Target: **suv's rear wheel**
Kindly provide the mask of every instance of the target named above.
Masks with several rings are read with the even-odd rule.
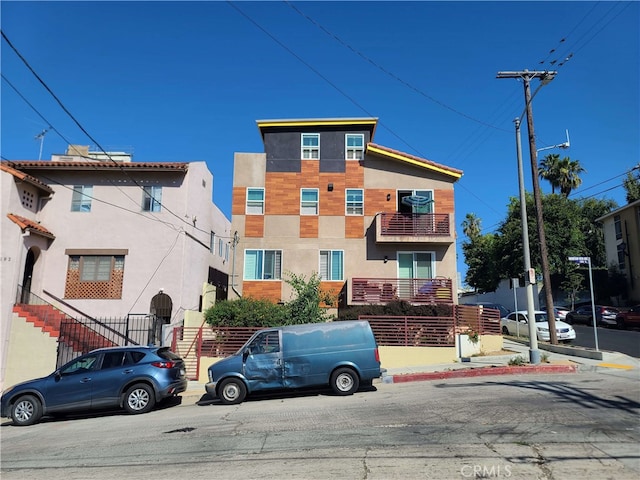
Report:
[[[149,412],[155,404],[155,394],[153,389],[149,385],[143,384],[136,384],[128,389],[125,395],[124,407],[127,412],[131,414],[139,414]]]
[[[39,400],[35,396],[29,395],[25,395],[16,400],[11,409],[11,415],[13,422],[16,426],[25,426],[35,424],[42,416],[42,406]]]

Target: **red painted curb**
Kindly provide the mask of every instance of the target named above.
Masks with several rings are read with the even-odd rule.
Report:
[[[428,372],[422,373],[393,375],[392,383],[402,383],[416,381],[422,381],[453,378],[458,378],[473,377],[495,375],[522,374],[534,374],[575,373],[579,370],[576,365],[526,365],[524,366],[511,366],[489,367],[472,368],[439,372]]]

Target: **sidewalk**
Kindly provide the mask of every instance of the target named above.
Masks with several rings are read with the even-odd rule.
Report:
[[[529,365],[529,348],[528,343],[505,338],[503,342],[503,350],[513,352],[506,355],[476,356],[460,361],[450,363],[385,369],[383,364],[383,376],[374,383],[400,383],[441,379],[473,377],[495,375],[576,373],[580,371],[595,371],[599,369],[640,369],[640,360],[617,352],[596,351],[591,349],[561,345],[538,344],[541,360],[539,365]],[[204,384],[196,381],[190,381],[187,390],[180,394],[185,400],[187,396],[196,401],[206,394]],[[524,365],[510,365],[514,359],[522,359]]]
[[[545,373],[575,373],[579,371],[594,371],[600,368],[623,369],[640,369],[640,360],[620,353],[599,351],[579,347],[550,345],[539,343],[541,363],[537,365],[528,364],[530,355],[528,343],[513,340],[505,338],[503,342],[503,350],[514,352],[508,355],[484,356],[476,356],[460,361],[450,363],[389,369],[383,372],[382,383],[398,383],[439,379],[471,377],[490,375]],[[523,359],[524,365],[510,365],[514,359]]]

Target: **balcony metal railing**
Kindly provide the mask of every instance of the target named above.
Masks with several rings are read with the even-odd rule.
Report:
[[[352,278],[351,283],[351,304],[385,304],[395,300],[403,300],[413,304],[453,304],[453,295],[452,280],[445,278]]]
[[[450,236],[450,225],[449,214],[445,213],[430,213],[422,214],[391,212],[392,213],[383,212],[379,214],[379,220],[381,224],[380,234],[384,236],[411,236],[415,237],[428,236]]]

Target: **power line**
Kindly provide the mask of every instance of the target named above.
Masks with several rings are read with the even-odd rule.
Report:
[[[458,115],[487,127],[501,131],[511,133],[510,131],[475,118],[458,110],[426,93],[388,70],[360,51],[356,49],[312,18],[305,14],[287,0],[283,1],[300,15],[306,19],[342,45],[384,73],[420,95],[434,103],[455,113]]]
[[[39,76],[17,49],[10,41],[7,37],[4,32],[0,30],[2,36],[12,49],[25,65],[57,102],[63,110],[76,124],[81,130],[99,149],[103,153],[117,166],[119,170],[127,176],[132,182],[146,193],[144,187],[141,185],[132,177],[128,173],[120,163],[115,161],[111,156],[84,128],[62,103],[60,100]],[[155,201],[169,213],[187,225],[191,225],[190,223],[154,198]],[[31,107],[40,115],[38,111],[28,102],[26,103]],[[52,127],[52,129],[64,139],[64,138],[57,130]],[[3,75],[4,81],[9,81]],[[83,158],[89,158],[91,157],[80,156]],[[24,96],[18,94],[25,100]],[[11,86],[17,91],[15,87]],[[44,117],[40,117],[44,120]],[[68,144],[72,144],[70,141]]]

